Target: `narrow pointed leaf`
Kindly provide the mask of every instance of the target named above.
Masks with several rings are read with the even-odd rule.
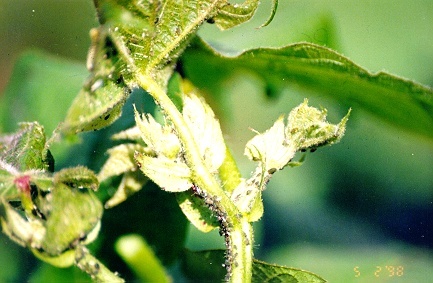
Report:
[[[193,45],[185,51],[182,57],[182,61],[187,77],[202,88],[205,81],[209,89],[221,87],[218,85],[211,85],[212,82],[221,82],[235,72],[242,70],[247,70],[261,76],[266,83],[270,83],[275,86],[286,86],[290,84],[295,84],[314,91],[319,95],[326,95],[355,109],[362,109],[367,111],[389,123],[415,133],[433,138],[433,88],[383,72],[373,73],[357,65],[347,58],[328,48],[308,43],[299,43],[280,48],[260,48],[246,51],[236,56],[228,57],[220,54],[202,41],[196,41]],[[203,74],[212,74],[212,81],[203,78]]]

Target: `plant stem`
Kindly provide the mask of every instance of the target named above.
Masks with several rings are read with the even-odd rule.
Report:
[[[224,216],[227,227],[222,227],[225,231],[227,243],[227,256],[228,280],[231,282],[251,282],[252,270],[252,259],[253,231],[251,226],[246,217],[242,215],[234,204],[205,165],[193,136],[181,114],[162,88],[149,76],[138,74],[135,76],[140,86],[152,95],[157,104],[161,107],[165,115],[172,123],[183,146],[186,161],[192,173],[192,179],[193,183],[199,186],[209,196],[213,199],[215,208]]]
[[[94,257],[90,253],[86,247],[82,246],[77,246],[75,252],[75,265],[83,271],[90,275],[95,282],[106,282],[121,283],[126,282],[121,278],[115,273],[113,273]]]

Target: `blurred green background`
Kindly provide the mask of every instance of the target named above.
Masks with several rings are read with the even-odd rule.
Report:
[[[332,282],[430,282],[433,272],[433,142],[395,128],[354,107],[346,133],[341,143],[309,154],[301,167],[285,169],[273,178],[264,194],[265,204],[265,216],[256,226],[256,257],[265,261],[305,269],[317,273]],[[210,25],[206,25],[198,32],[217,49],[232,55],[246,48],[262,46],[280,46],[299,41],[308,41],[328,46],[347,56],[356,63],[372,71],[384,70],[432,86],[433,82],[433,0],[399,1],[392,0],[361,1],[281,0],[274,20],[268,27],[257,29],[267,18],[272,3],[264,0],[252,22],[222,33]],[[97,25],[91,0],[37,0],[0,0],[0,91],[10,98],[0,101],[0,131],[13,131],[18,120],[40,120],[49,134],[64,116],[68,106],[87,75],[84,64],[90,40],[88,34],[90,28]],[[217,109],[226,136],[245,177],[255,166],[243,156],[243,146],[253,135],[249,127],[262,131],[270,127],[280,114],[285,113],[308,97],[311,105],[327,107],[331,122],[337,122],[351,106],[327,99],[316,93],[305,92],[295,85],[288,87],[278,99],[267,99],[263,92],[263,83],[249,73],[240,73],[226,82],[227,103]],[[34,282],[55,281],[57,270],[36,263],[26,251],[0,236],[0,282],[27,280]],[[223,241],[216,232],[204,235],[191,226],[186,235],[186,247],[195,250],[224,247]],[[37,49],[68,59],[68,70],[64,69],[63,61],[49,56],[45,64],[34,57],[41,53],[28,53],[15,68],[13,77],[19,77],[15,83],[11,77],[14,64],[20,54],[30,49]],[[79,271],[67,270],[71,282],[83,280]],[[88,151],[82,150],[84,156],[75,156],[77,163],[89,161]],[[66,154],[60,150],[53,149],[54,157]],[[103,157],[103,144],[95,154]],[[177,274],[176,267],[171,266],[173,277]],[[97,161],[90,165],[97,170]],[[139,220],[130,224],[142,225]],[[20,83],[24,77],[28,84]],[[171,198],[167,193],[161,198]],[[32,95],[44,92],[43,96]],[[214,103],[211,96],[207,101]]]

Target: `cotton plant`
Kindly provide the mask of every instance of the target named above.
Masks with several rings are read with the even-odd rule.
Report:
[[[295,83],[372,112],[379,117],[396,125],[431,137],[432,89],[386,73],[373,74],[329,48],[306,42],[292,44],[279,48],[259,48],[247,50],[235,56],[225,56],[196,34],[202,24],[213,24],[222,30],[229,29],[248,21],[254,14],[259,4],[259,0],[248,0],[240,4],[232,4],[226,0],[140,1],[94,0],[100,25],[90,31],[91,44],[86,64],[90,75],[70,107],[65,119],[48,139],[43,128],[38,122],[21,123],[16,133],[2,135],[0,139],[0,219],[3,232],[16,243],[27,248],[41,260],[58,267],[77,266],[97,282],[123,282],[121,274],[109,269],[93,255],[88,245],[98,237],[103,212],[133,198],[150,184],[154,184],[167,194],[171,194],[188,221],[204,234],[217,229],[225,241],[225,251],[189,252],[193,262],[224,258],[214,270],[224,269],[226,282],[266,282],[272,280],[300,282],[326,282],[320,276],[307,271],[269,264],[254,258],[254,230],[252,224],[261,219],[266,210],[262,198],[273,175],[287,167],[300,166],[304,158],[296,160],[297,152],[314,151],[321,147],[338,143],[343,137],[351,110],[336,124],[327,122],[327,109],[310,106],[307,100],[269,124],[269,128],[261,133],[253,129],[255,136],[245,144],[244,155],[257,165],[250,175],[242,176],[224,137],[218,118],[205,99],[204,91],[197,84],[208,85],[207,91],[221,87],[216,82],[240,69],[249,70],[265,83],[267,89],[280,90],[290,83]],[[81,133],[114,126],[114,122],[127,114],[126,107],[132,107],[133,126],[124,127],[109,138],[117,144],[107,150],[105,163],[95,172],[83,165],[56,171],[50,149],[53,143]],[[169,283],[170,279],[150,247],[130,234],[119,239],[116,250],[140,278]],[[145,111],[138,105],[128,105],[127,100],[136,90],[150,96],[156,105],[156,111]],[[270,16],[261,27],[268,26],[277,11],[278,1],[274,0]],[[107,183],[112,184],[106,200],[98,195]],[[211,77],[204,78],[205,70],[213,70]],[[411,118],[401,119],[402,108]],[[401,101],[400,105],[389,106],[395,101]],[[418,127],[411,127],[414,120]]]

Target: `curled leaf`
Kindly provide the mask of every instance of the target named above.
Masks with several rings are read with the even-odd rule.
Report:
[[[37,248],[40,247],[46,232],[45,228],[41,221],[28,221],[21,216],[11,205],[2,199],[0,199],[0,219],[2,230],[8,237],[17,243],[23,246],[33,247]]]
[[[308,148],[315,149],[320,146],[336,143],[340,140],[344,133],[347,120],[350,112],[336,125],[331,124],[326,121],[326,110],[319,110],[313,107],[308,107],[308,101],[306,100],[301,104],[292,110],[288,116],[287,125],[285,125],[283,116],[279,117],[272,127],[263,133],[259,133],[248,142],[245,149],[245,155],[250,159],[260,163],[249,179],[240,183],[232,193],[231,198],[236,203],[240,210],[248,215],[252,221],[259,219],[263,212],[261,193],[265,188],[270,179],[275,172],[282,169],[287,165],[294,166],[299,165],[303,159],[295,163],[291,161],[297,151],[304,150]]]
[[[73,102],[62,125],[62,131],[67,134],[73,134],[86,131],[94,131],[112,124],[116,119],[120,117],[122,111],[122,107],[129,95],[129,91],[117,85],[113,82],[100,79],[95,82],[94,85],[95,90],[83,88]]]
[[[291,143],[299,150],[310,148],[315,148],[321,146],[338,142],[344,134],[345,129],[345,125],[348,119],[350,112],[344,117],[339,124],[335,125],[328,123],[326,120],[327,111],[325,109],[321,110],[308,106],[308,100],[305,100],[303,103],[291,111],[288,117],[288,124],[285,131],[286,139],[287,143]]]
[[[344,134],[345,128],[350,112],[336,125],[326,122],[326,110],[319,110],[313,107],[308,107],[308,101],[306,100],[301,104],[292,110],[289,115],[287,121],[287,126],[284,124],[282,116],[275,122],[273,126],[262,134],[258,134],[247,143],[245,151],[246,156],[254,161],[259,161],[263,163],[265,173],[272,174],[286,166],[294,156],[297,151],[309,148],[314,149],[318,147],[338,142]]]
[[[241,4],[232,4],[228,2],[220,9],[218,11],[217,15],[212,18],[216,25],[222,30],[228,29],[248,21],[252,18],[259,4],[259,0],[247,0]]]

